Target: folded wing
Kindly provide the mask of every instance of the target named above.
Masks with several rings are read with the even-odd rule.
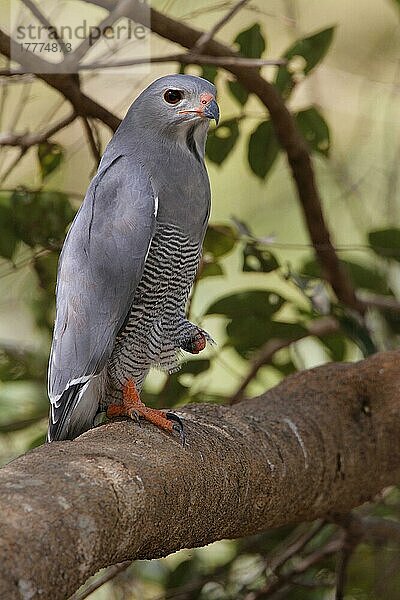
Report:
[[[147,252],[154,232],[155,218],[155,199],[150,181],[144,168],[135,164],[131,158],[120,156],[109,161],[104,157],[99,170],[89,187],[84,201],[68,233],[60,258],[57,283],[57,310],[48,375],[48,388],[51,405],[51,415],[49,425],[49,440],[69,438],[73,428],[76,436],[76,426],[70,427],[74,412],[84,414],[83,410],[77,411],[78,404],[85,402],[85,390],[94,376],[102,371],[112,351],[116,336],[124,321],[132,304],[135,291],[143,271]],[[77,428],[84,430],[91,424],[79,423]]]

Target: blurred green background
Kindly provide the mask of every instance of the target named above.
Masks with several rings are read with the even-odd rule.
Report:
[[[205,264],[200,274],[190,306],[190,317],[209,331],[218,344],[185,364],[181,372],[170,377],[154,372],[146,383],[145,399],[155,406],[175,406],[192,401],[227,402],[240,385],[255,351],[272,338],[289,339],[305,334],[307,324],[323,315],[332,315],[340,322],[340,332],[319,339],[309,336],[279,351],[248,386],[247,396],[262,392],[293,371],[330,361],[359,359],[376,350],[398,347],[400,315],[382,310],[368,311],[366,327],[345,307],[339,306],[318,270],[285,156],[277,145],[264,107],[223,69],[157,64],[124,71],[83,72],[81,79],[84,91],[122,118],[135,96],[155,77],[179,70],[204,76],[216,82],[222,117],[219,129],[211,131],[207,148],[207,162],[213,193],[212,223],[205,242]],[[262,74],[286,94],[288,104],[310,146],[326,217],[338,254],[347,265],[358,291],[400,297],[399,161],[400,153],[400,5],[395,0],[270,0],[252,0],[217,36],[249,57],[275,58],[294,55],[287,68],[262,67]],[[0,460],[1,464],[44,441],[47,420],[46,369],[54,312],[54,287],[58,253],[68,226],[97,167],[79,118],[40,146],[33,146],[19,158],[18,147],[0,147]],[[265,578],[264,557],[293,530],[287,527],[248,542],[220,542],[205,549],[181,552],[165,560],[138,564],[102,588],[93,598],[249,598]],[[31,76],[1,79],[0,115],[2,133],[38,132],[69,114],[69,104],[61,95]],[[400,598],[398,548],[387,547],[383,551],[361,545],[351,561],[348,598]],[[234,3],[187,0],[154,0],[153,8],[202,29],[209,29]],[[308,580],[285,591],[284,598],[334,598],[334,561],[329,557],[307,575]],[[396,519],[400,506],[396,488],[382,495],[372,511]],[[151,52],[154,56],[176,51],[169,41],[151,36]],[[102,151],[110,138],[110,130],[100,122],[90,123]],[[197,593],[165,595],[164,589],[174,590],[190,581],[199,581]],[[327,525],[312,543],[321,544],[335,532]],[[91,14],[103,19],[105,11],[91,7]],[[283,87],[285,76],[293,83],[293,89]],[[10,6],[0,9],[6,22]]]

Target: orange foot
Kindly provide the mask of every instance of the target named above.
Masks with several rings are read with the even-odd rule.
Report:
[[[140,417],[154,424],[158,427],[169,432],[175,431],[179,433],[180,439],[183,446],[185,445],[185,435],[182,421],[178,416],[172,413],[149,408],[142,402],[137,391],[133,380],[128,380],[123,389],[123,404],[112,404],[108,406],[106,414],[108,418],[127,416],[133,419],[140,425]]]

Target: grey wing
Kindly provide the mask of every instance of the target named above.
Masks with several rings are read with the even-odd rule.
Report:
[[[62,439],[60,432],[80,398],[84,387],[94,376],[100,373],[111,353],[116,336],[124,321],[131,306],[136,288],[142,274],[147,252],[154,232],[155,218],[155,199],[149,178],[144,169],[134,164],[123,155],[102,166],[90,185],[84,201],[69,231],[60,258],[57,283],[56,319],[48,373],[48,390],[51,403],[51,417],[49,427],[49,439]]]

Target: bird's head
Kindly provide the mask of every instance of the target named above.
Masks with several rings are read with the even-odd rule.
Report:
[[[197,124],[206,131],[211,120],[214,119],[217,124],[219,120],[219,109],[216,99],[216,89],[214,85],[205,79],[190,75],[176,74],[162,77],[156,80],[147,87],[134,102],[130,110],[136,115],[140,113],[147,127],[155,127],[160,131],[179,132]]]

